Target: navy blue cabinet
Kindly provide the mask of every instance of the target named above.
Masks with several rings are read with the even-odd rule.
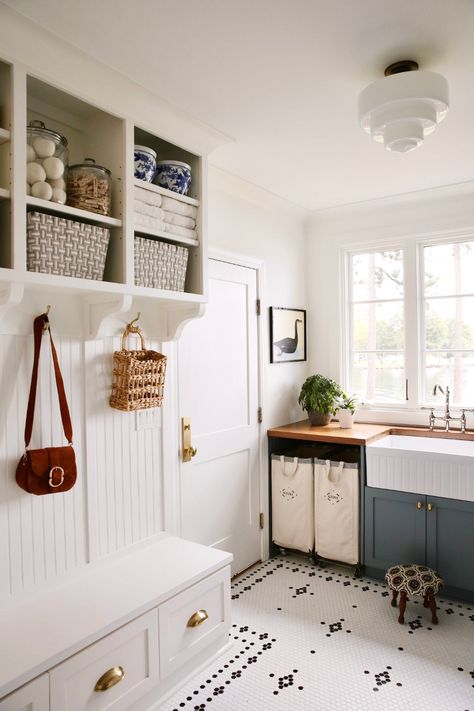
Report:
[[[438,571],[446,583],[445,594],[464,600],[474,602],[474,503],[382,489],[365,487],[365,556],[366,574],[382,579],[388,567],[398,563],[419,563],[428,565]]]
[[[426,557],[427,565],[437,570],[446,582],[446,593],[462,599],[474,600],[474,503],[470,502],[427,496],[426,501],[427,542]]]
[[[426,510],[424,504],[424,498],[415,494],[375,488],[365,487],[365,558],[366,572],[380,577],[380,571],[386,572],[389,567],[401,562],[414,563],[424,562],[425,558],[426,524]]]

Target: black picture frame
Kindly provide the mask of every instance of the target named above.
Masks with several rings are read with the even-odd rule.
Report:
[[[270,363],[276,363],[307,361],[306,310],[287,307],[270,307],[269,321],[270,327]]]

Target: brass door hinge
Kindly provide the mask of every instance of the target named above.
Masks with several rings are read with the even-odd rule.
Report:
[[[259,523],[260,529],[263,529],[264,527],[264,513],[260,513],[259,516]]]
[[[257,417],[258,423],[262,423],[263,421],[263,413],[261,405],[260,407],[259,405],[257,413]]]
[[[260,299],[257,299],[256,302],[256,310],[257,316],[260,316],[261,314],[261,303]]]

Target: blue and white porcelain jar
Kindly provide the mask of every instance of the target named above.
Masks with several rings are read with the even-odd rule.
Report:
[[[182,195],[186,195],[191,185],[191,167],[184,162],[171,160],[163,160],[157,162],[157,169],[155,181],[161,187],[166,188]]]
[[[157,164],[156,159],[157,155],[155,151],[149,147],[138,145],[134,145],[134,172],[135,178],[149,182],[152,182],[156,174]]]

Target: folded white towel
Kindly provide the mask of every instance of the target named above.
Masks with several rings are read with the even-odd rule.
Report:
[[[197,207],[179,201],[173,198],[167,196],[163,196],[161,204],[162,209],[166,211],[172,212],[181,215],[192,218],[195,220],[197,216]]]
[[[164,222],[164,228],[166,233],[172,234],[179,237],[183,237],[193,239],[197,239],[197,231],[193,230],[183,227]]]
[[[152,217],[138,213],[135,213],[135,227],[147,227],[152,229],[158,231],[164,232],[165,223],[162,221]]]
[[[160,220],[163,220],[165,215],[164,211],[159,207],[152,205],[146,203],[140,200],[134,199],[134,205],[135,213],[138,213],[154,217]]]
[[[162,197],[159,193],[155,193],[143,188],[134,185],[134,190],[135,198],[147,204],[155,206],[160,207],[162,203]]]
[[[165,210],[163,211],[164,215],[164,221],[168,223],[176,225],[190,229],[195,229],[196,225],[196,221],[192,218],[181,215]]]

